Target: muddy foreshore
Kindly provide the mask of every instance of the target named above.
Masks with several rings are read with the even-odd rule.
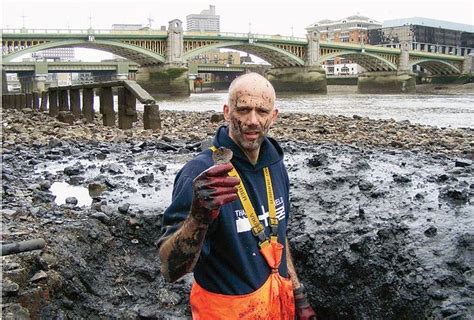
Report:
[[[472,268],[474,245],[473,217],[474,173],[473,157],[474,133],[472,129],[443,129],[400,122],[362,118],[330,117],[301,114],[282,114],[277,127],[270,134],[282,142],[291,181],[292,217],[289,226],[289,237],[299,274],[321,319],[472,319],[474,303],[474,274]],[[169,201],[174,176],[182,165],[208,144],[216,129],[222,122],[219,113],[162,112],[163,130],[154,132],[136,128],[124,131],[81,122],[71,125],[58,122],[44,114],[9,110],[2,113],[2,243],[44,237],[48,246],[43,250],[2,257],[2,319],[186,319],[190,317],[188,298],[191,275],[173,284],[164,283],[154,244],[160,234],[161,216]],[[52,185],[60,182],[97,193],[91,204],[78,206],[73,194],[52,194]],[[63,195],[66,203],[54,202]]]

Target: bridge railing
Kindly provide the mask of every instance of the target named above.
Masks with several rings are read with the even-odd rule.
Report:
[[[159,107],[153,97],[134,81],[128,80],[121,80],[79,85],[51,87],[46,91],[18,94],[2,94],[2,107],[4,110],[11,109],[21,110],[27,108],[37,112],[48,112],[51,117],[55,117],[60,121],[72,124],[77,120],[81,118],[87,122],[94,122],[96,115],[94,108],[94,90],[98,90],[100,103],[99,112],[102,116],[102,121],[104,126],[112,127],[116,126],[116,116],[118,113],[118,127],[121,129],[129,129],[133,127],[133,123],[138,121],[138,115],[136,109],[136,102],[137,100],[144,104],[143,123],[144,129],[161,129],[161,121],[159,111]],[[118,112],[115,112],[113,94],[112,88],[118,88]]]
[[[98,34],[102,34],[106,35],[111,34],[115,35],[116,34],[139,35],[167,35],[167,31],[149,29],[143,30],[125,30],[103,29],[37,29],[15,28],[5,28],[1,30],[2,34],[81,34],[85,35]]]

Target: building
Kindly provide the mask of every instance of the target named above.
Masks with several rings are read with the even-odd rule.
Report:
[[[355,43],[367,43],[368,30],[382,27],[381,23],[370,18],[359,15],[355,15],[336,21],[330,20],[322,20],[307,27],[320,32],[321,40],[326,41],[340,42]]]
[[[32,53],[31,56],[34,60],[42,60],[63,61],[74,61],[75,59],[75,53],[74,48],[63,47],[61,48],[54,48]]]
[[[368,38],[369,30],[379,28],[383,25],[381,23],[373,19],[359,15],[355,15],[339,20],[324,20],[314,23],[307,27],[308,30],[317,30],[320,34],[320,39],[323,41],[353,43],[357,44],[364,43],[368,43]],[[366,71],[362,67],[355,63],[342,57],[335,57],[337,58],[327,60],[322,66],[326,71],[327,75],[339,75],[341,76],[354,75]]]
[[[189,61],[190,63],[205,64],[212,64],[233,65],[237,65],[241,63],[240,53],[236,51],[231,51],[221,52],[218,50],[211,50],[204,53],[194,57]],[[205,82],[210,82],[219,81],[220,77],[215,75],[211,73],[199,73],[198,76],[200,78]]]
[[[219,32],[220,30],[220,16],[215,14],[215,5],[210,5],[208,10],[204,10],[199,14],[191,14],[186,16],[187,27],[187,31],[191,31],[206,32],[204,31]]]
[[[386,47],[399,48],[402,42],[408,42],[412,50],[417,50],[431,52],[464,56],[474,52],[474,26],[439,20],[418,17],[399,19],[385,21],[381,27],[376,29],[369,30],[369,43],[373,45],[378,45]]]

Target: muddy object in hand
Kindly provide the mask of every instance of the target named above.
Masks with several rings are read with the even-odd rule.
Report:
[[[215,165],[229,163],[233,156],[233,152],[229,149],[224,147],[219,147],[218,149],[213,152],[212,158]]]

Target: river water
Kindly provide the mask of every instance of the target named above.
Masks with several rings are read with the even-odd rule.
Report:
[[[326,95],[296,94],[277,94],[277,106],[281,112],[301,112],[315,114],[335,116],[340,115],[351,117],[357,115],[374,119],[394,119],[398,121],[408,120],[413,123],[442,127],[463,128],[474,128],[474,93],[448,94],[418,94],[380,95],[337,92],[330,92]],[[227,98],[227,92],[216,92],[212,93],[196,93],[184,98],[157,98],[161,110],[196,111],[222,111],[222,107]],[[99,100],[96,96],[95,109],[98,110]],[[137,110],[143,110],[143,105],[137,104]],[[118,99],[115,95],[115,104]]]

